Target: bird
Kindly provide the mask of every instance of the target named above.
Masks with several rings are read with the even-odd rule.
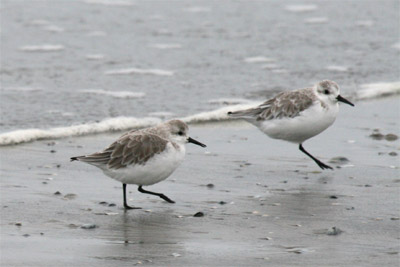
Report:
[[[122,183],[123,193],[123,204],[125,209],[140,209],[140,207],[132,207],[127,204],[126,195],[126,190],[127,184],[131,184],[138,185],[138,191],[142,193],[149,194],[157,196],[170,203],[176,203],[163,194],[145,190],[142,186],[149,186],[164,180],[169,177],[182,162],[184,160],[186,143],[192,143],[203,147],[207,146],[188,136],[188,127],[186,123],[180,120],[171,120],[155,126],[138,130],[132,130],[120,136],[117,140],[100,152],[82,156],[71,157],[71,161],[80,161],[97,167],[101,169],[105,175]]]
[[[309,157],[322,169],[333,169],[332,167],[319,160],[304,149],[303,142],[317,135],[325,130],[333,124],[337,116],[339,109],[339,102],[354,106],[354,104],[340,95],[340,88],[336,82],[328,80],[324,80],[317,83],[312,87],[279,93],[274,97],[253,108],[231,112],[228,112],[228,116],[235,118],[241,118],[253,124],[268,136],[274,139],[279,139],[298,144],[298,148]]]

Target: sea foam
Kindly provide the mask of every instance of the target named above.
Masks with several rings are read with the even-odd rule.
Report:
[[[46,31],[47,31],[55,33],[63,32],[66,31],[62,28],[58,26],[54,25],[47,25],[49,26],[45,26],[43,29]]]
[[[44,89],[37,87],[5,87],[7,88],[2,88],[2,90],[8,91],[12,91],[29,92],[41,91]]]
[[[317,7],[318,6],[310,4],[312,5],[286,5],[285,8],[288,11],[297,13],[302,12],[306,12],[313,11],[317,9]]]
[[[182,45],[181,44],[171,43],[164,43],[166,44],[161,43],[159,44],[153,44],[149,45],[150,47],[160,49],[177,49],[182,48]]]
[[[63,50],[66,48],[62,45],[45,44],[43,45],[31,45],[25,46],[18,48],[22,51],[29,52],[54,52]]]
[[[212,10],[208,7],[196,6],[191,6],[193,7],[188,7],[182,10],[186,11],[184,12],[195,13],[204,13],[209,12]]]
[[[360,99],[370,99],[383,97],[395,95],[400,94],[400,82],[382,82],[380,83],[375,83],[365,84],[361,85],[361,90],[357,90],[357,98]]]
[[[139,74],[146,74],[153,75],[166,76],[170,76],[174,75],[174,72],[172,71],[157,69],[149,69],[129,68],[125,68],[127,69],[122,69],[106,71],[105,74],[108,75],[120,75]]]
[[[143,128],[153,126],[161,122],[161,118],[149,117],[142,118],[128,117],[117,117],[113,118],[105,119],[99,122],[89,123],[69,126],[67,127],[59,127],[47,129],[30,129],[18,130],[6,133],[0,134],[0,146],[12,145],[40,140],[53,139],[94,134],[109,132]],[[260,103],[255,102],[251,104],[243,104],[228,106],[214,110],[200,113],[182,118],[180,119],[188,123],[196,123],[216,121],[221,121],[229,119],[227,112],[250,108]],[[164,113],[165,116],[159,116],[162,114],[153,114],[153,116],[168,117],[173,113]]]
[[[257,102],[253,102],[252,104],[241,104],[228,106],[220,108],[215,110],[203,112],[193,115],[182,118],[181,119],[186,122],[189,123],[197,123],[204,122],[219,121],[228,120],[229,118],[227,114],[230,110],[231,112],[254,107],[258,104],[261,104]]]
[[[248,57],[244,59],[244,62],[249,63],[258,63],[273,62],[276,60],[262,56],[256,56],[254,57]]]
[[[105,58],[106,57],[102,54],[89,54],[84,57],[88,60],[101,60]]]
[[[48,129],[30,129],[18,130],[6,133],[0,134],[0,146],[18,144],[37,140],[52,139],[100,133],[112,131],[117,131],[148,127],[154,125],[162,121],[157,118],[145,118],[123,117],[116,117],[103,120],[99,122],[75,125],[67,127],[59,127]]]
[[[132,6],[135,4],[131,1],[125,0],[84,0],[85,3],[90,4],[99,4],[109,6]]]
[[[328,22],[328,18],[324,17],[313,17],[305,19],[305,22],[309,24],[321,24],[326,23]]]
[[[345,66],[331,65],[326,67],[325,68],[325,69],[330,71],[337,72],[346,72],[350,69],[349,68]]]
[[[105,95],[117,98],[140,98],[145,96],[145,93],[141,92],[120,91],[108,91],[100,89],[84,89],[86,90],[82,90],[79,92],[93,94],[98,94]]]

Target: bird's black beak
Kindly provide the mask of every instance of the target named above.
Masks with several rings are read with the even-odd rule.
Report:
[[[190,144],[191,143],[198,145],[202,147],[206,147],[206,145],[199,142],[194,139],[193,139],[190,137],[189,136],[187,140]]]
[[[352,106],[353,106],[355,105],[348,100],[344,98],[340,95],[338,95],[336,99],[341,102],[348,104]]]

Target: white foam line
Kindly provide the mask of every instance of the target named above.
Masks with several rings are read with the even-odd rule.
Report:
[[[309,24],[321,24],[326,23],[328,22],[328,18],[324,17],[311,17],[313,18],[309,18],[305,19],[305,22]]]
[[[123,69],[106,71],[105,74],[108,75],[120,75],[139,74],[146,74],[164,76],[170,76],[174,75],[174,72],[172,71],[157,69],[146,69],[130,68],[126,68],[128,69]]]
[[[331,65],[329,67],[328,65],[325,69],[330,71],[339,72],[346,72],[350,69],[349,68],[345,66]]]
[[[195,6],[191,7],[190,7],[183,9],[185,12],[194,13],[204,13],[209,12],[212,10],[209,7]]]
[[[86,55],[85,58],[88,60],[101,60],[105,58],[106,57],[102,54],[88,54],[90,55]]]
[[[400,50],[400,42],[393,44],[391,47],[395,49]]]
[[[145,96],[145,93],[141,92],[120,91],[108,91],[100,89],[84,89],[86,90],[82,90],[79,92],[93,94],[97,94],[111,96],[117,98],[141,98]]]
[[[276,60],[262,56],[256,56],[254,57],[248,57],[244,59],[244,62],[251,63],[258,63],[273,62]]]
[[[149,127],[161,122],[161,120],[157,118],[143,118],[139,119],[131,117],[118,117],[103,120],[103,121],[96,123],[90,123],[77,125],[66,127],[58,127],[45,130],[41,129],[31,129],[19,130],[6,133],[0,134],[0,146],[17,144],[39,140],[62,138],[67,137],[101,133],[111,131],[118,131],[139,128]]]
[[[98,4],[110,6],[132,6],[135,4],[131,1],[123,0],[84,0],[85,3],[90,4]]]
[[[313,11],[317,9],[317,6],[315,5],[286,5],[285,8],[288,11],[297,13],[300,12],[306,12]]]
[[[49,21],[41,19],[35,19],[37,20],[33,20],[28,23],[31,25],[39,26],[48,25],[50,22]]]
[[[182,45],[178,44],[170,43],[172,44],[167,43],[165,44],[153,44],[149,45],[150,47],[164,50],[165,49],[177,49],[182,48]]]
[[[65,30],[62,28],[55,25],[49,25],[43,28],[43,29],[47,31],[56,33],[60,32],[64,32]]]
[[[9,91],[7,90],[13,91],[30,92],[40,91],[44,90],[42,88],[32,87],[7,87],[9,88],[5,88],[2,90]]]
[[[30,52],[51,52],[64,50],[65,47],[62,45],[55,45],[49,44],[46,44],[42,45],[32,45],[20,47],[19,49],[23,51]]]
[[[193,115],[182,118],[182,120],[188,123],[195,123],[211,121],[219,121],[226,120],[230,119],[227,114],[230,111],[237,111],[239,110],[251,108],[256,106],[262,103],[256,102],[251,103],[253,104],[242,104],[229,106],[221,108],[211,111],[203,112]]]
[[[395,95],[400,94],[400,82],[380,82],[382,83],[377,83],[365,84],[361,85],[361,90],[357,91],[357,98],[362,100],[363,99],[369,99],[383,97]]]

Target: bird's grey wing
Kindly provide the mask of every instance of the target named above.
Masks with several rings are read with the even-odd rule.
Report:
[[[260,116],[265,110],[270,108],[276,100],[279,97],[285,93],[281,93],[279,94],[273,98],[268,100],[262,104],[254,108],[232,112],[229,112],[228,115],[235,118],[241,118],[251,120],[257,120],[261,117]]]
[[[168,141],[156,135],[150,134],[132,133],[134,134],[126,134],[122,136],[103,151],[89,155],[80,157],[77,157],[77,159],[99,167],[103,165],[111,169],[118,169],[123,168],[131,164],[137,164],[141,165],[155,155],[164,151],[167,145]]]
[[[262,110],[257,117],[257,120],[269,120],[283,118],[293,118],[299,115],[303,111],[312,105],[315,100],[314,94],[306,89],[287,92],[282,93],[260,105],[258,108]]]

